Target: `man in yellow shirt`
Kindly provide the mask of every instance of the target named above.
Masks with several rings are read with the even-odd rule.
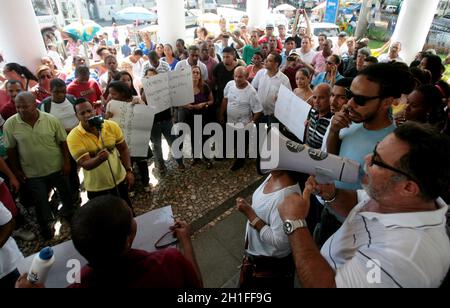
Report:
[[[90,200],[102,195],[112,194],[120,197],[126,201],[131,208],[132,206],[128,194],[129,190],[134,184],[134,176],[129,151],[122,132],[119,126],[115,123],[111,121],[104,121],[101,131],[89,124],[89,119],[95,117],[95,111],[91,103],[84,99],[78,99],[74,106],[76,115],[80,122],[80,124],[72,130],[67,139],[68,146],[71,154],[81,168],[83,168],[84,178],[84,185]]]

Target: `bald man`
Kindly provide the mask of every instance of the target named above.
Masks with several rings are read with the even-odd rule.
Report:
[[[251,84],[247,81],[248,77],[248,73],[245,67],[236,67],[234,74],[234,80],[229,82],[225,88],[224,93],[224,97],[221,108],[220,119],[221,123],[225,124],[225,111],[227,117],[226,122],[233,126],[240,123],[246,126],[251,122],[255,123],[261,116],[263,111],[263,107],[259,99],[256,91]],[[245,162],[244,158],[236,159],[231,171],[235,171],[241,168]]]
[[[313,108],[309,114],[307,123],[306,128],[306,144],[311,147],[319,150],[322,146],[324,136],[329,126],[332,115],[330,105],[331,89],[330,85],[324,83],[316,86],[313,92]]]
[[[56,188],[62,202],[61,216],[69,221],[73,213],[73,208],[68,179],[70,171],[70,160],[66,140],[67,136],[64,128],[58,119],[49,114],[41,112],[37,109],[35,96],[30,92],[23,92],[17,95],[15,102],[18,113],[9,119],[4,126],[5,143],[13,171],[19,181],[28,186],[36,206],[37,219],[40,226],[42,236],[47,240],[53,238],[55,217],[48,201],[48,193],[52,188]]]

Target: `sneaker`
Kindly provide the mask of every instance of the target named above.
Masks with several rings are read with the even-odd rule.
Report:
[[[206,169],[212,169],[213,165],[211,161],[209,160],[207,160],[205,161],[206,165]]]
[[[178,166],[178,170],[183,171],[187,168],[185,166],[184,163],[179,163]]]
[[[13,232],[13,237],[16,238],[20,239],[24,241],[31,241],[35,239],[36,235],[32,232],[21,228],[14,231]]]
[[[200,162],[201,164],[201,159],[197,158],[194,158],[191,163],[191,166],[194,166],[199,164]]]
[[[166,169],[165,165],[156,165],[154,169],[153,170],[156,174],[156,175],[161,177],[165,176],[167,172],[167,167]]]
[[[44,228],[41,227],[41,234],[44,239],[44,240],[49,241],[47,240],[52,240],[54,237],[55,232],[54,223],[52,222],[53,223],[48,223],[46,227]]]

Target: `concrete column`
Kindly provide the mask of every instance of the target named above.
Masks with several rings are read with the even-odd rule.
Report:
[[[15,62],[27,67],[33,72],[40,64],[40,59],[46,55],[46,50],[35,13],[32,4],[31,0],[9,1],[11,0],[0,0],[1,7],[0,12],[0,48],[3,52],[3,56],[7,62]]]
[[[256,29],[256,27],[261,26],[265,26],[263,27],[264,29],[267,21],[268,5],[268,0],[247,0],[247,14],[249,17],[249,27],[252,29]]]
[[[439,4],[439,0],[430,0],[426,1],[420,0],[407,0],[403,2],[396,28],[392,37],[392,42],[398,41],[402,43],[402,48],[400,55],[408,64],[414,60],[416,54],[421,51],[424,45],[432,23],[434,18],[435,13]]]
[[[158,17],[159,31],[159,42],[163,44],[169,43],[175,46],[176,40],[181,38],[185,39],[186,26],[185,23],[184,0],[157,0]]]

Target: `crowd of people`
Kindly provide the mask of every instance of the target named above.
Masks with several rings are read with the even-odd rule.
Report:
[[[388,53],[377,58],[372,56],[366,39],[358,41],[342,32],[336,45],[324,34],[319,35],[319,46],[313,46],[308,16],[304,10],[298,10],[291,37],[287,37],[285,25],[267,24],[265,31],[249,31],[245,22],[233,33],[224,24],[220,36],[212,36],[206,28],[197,29],[195,42],[187,48],[182,38],[173,46],[152,41],[149,35],[143,35],[143,42],[131,50],[129,39],[118,49],[104,36],[94,39],[92,57],[80,54],[75,45],[71,47],[72,71],[64,72],[53,52],[43,59],[35,73],[17,63],[7,63],[3,71],[4,85],[0,92],[0,252],[7,251],[6,257],[1,259],[0,287],[28,284],[16,270],[21,254],[11,236],[33,241],[35,235],[22,227],[26,224],[15,202],[35,207],[41,238],[50,239],[54,237],[54,224],[57,217],[71,223],[71,234],[76,248],[90,263],[83,271],[81,287],[97,287],[111,284],[132,287],[202,287],[201,277],[189,238],[189,227],[180,221],[173,230],[184,245],[184,256],[172,250],[151,254],[130,249],[136,230],[131,196],[135,190],[135,173],[139,173],[144,193],[150,193],[148,159],[153,156],[158,173],[163,177],[167,170],[161,148],[162,135],[171,146],[176,137],[172,132],[174,123],[186,123],[193,128],[195,115],[202,115],[202,127],[211,122],[226,124],[271,124],[279,122],[274,113],[279,90],[283,85],[312,107],[305,126],[304,143],[310,147],[357,161],[364,167],[365,175],[361,183],[318,184],[313,177],[285,171],[274,171],[254,194],[251,204],[240,198],[236,208],[247,217],[245,256],[241,269],[240,287],[293,287],[295,270],[302,286],[307,287],[440,287],[450,266],[450,242],[445,229],[450,180],[450,150],[449,131],[450,87],[442,78],[444,66],[440,58],[431,50],[421,52],[409,66],[400,56],[401,42],[392,42]],[[165,110],[155,116],[151,137],[151,148],[147,157],[131,157],[121,127],[110,119],[114,116],[108,104],[112,99],[134,104],[152,104],[145,96],[141,80],[174,70],[192,70],[195,100],[180,108]],[[381,281],[374,285],[366,277],[366,263],[372,260],[381,270]],[[80,168],[84,175],[84,186],[90,201],[80,209]],[[123,264],[120,274],[111,279],[105,260]],[[213,160],[200,154],[192,156],[192,164],[203,163],[214,172]],[[49,200],[49,192],[56,191],[62,206],[56,209]],[[106,117],[101,129],[91,122],[98,114]],[[245,166],[245,159],[234,160],[231,170],[235,171]],[[306,28],[296,26],[302,14],[307,22]],[[185,170],[185,160],[177,159],[178,169]],[[203,144],[205,140],[191,140],[193,150],[195,142]],[[164,270],[154,265],[161,260]]]

